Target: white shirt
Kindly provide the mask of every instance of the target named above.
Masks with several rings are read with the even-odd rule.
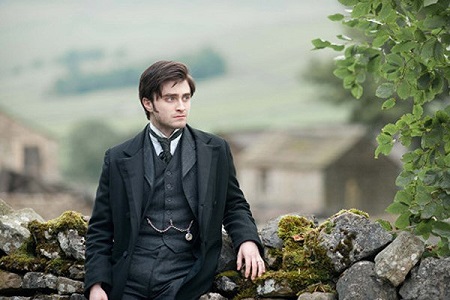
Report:
[[[149,133],[151,140],[157,155],[159,155],[163,150],[158,140],[150,133]],[[172,155],[173,155],[179,142],[181,138],[182,134],[181,133],[178,137],[171,141],[170,146],[170,151]],[[166,136],[157,128],[150,122],[150,127],[158,136],[166,138]],[[182,129],[176,129],[172,134],[172,135],[176,132]]]

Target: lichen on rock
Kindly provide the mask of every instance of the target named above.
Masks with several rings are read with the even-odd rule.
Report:
[[[87,229],[87,222],[79,212],[67,211],[57,218],[46,222],[42,222],[35,220],[28,223],[28,228],[30,235],[20,248],[5,256],[0,259],[0,267],[6,270],[22,273],[33,271],[34,272],[49,272],[57,275],[70,276],[70,269],[72,265],[82,264],[84,260],[84,245],[80,245],[84,240]],[[62,238],[62,234],[70,238],[75,240],[75,242]],[[60,240],[63,240],[65,244],[61,245]]]

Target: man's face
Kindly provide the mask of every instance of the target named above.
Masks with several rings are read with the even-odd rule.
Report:
[[[156,127],[166,136],[170,136],[175,129],[182,128],[186,126],[188,114],[190,109],[191,94],[190,87],[187,81],[185,80],[178,83],[174,81],[169,81],[163,84],[161,91],[162,96],[155,95],[153,103],[148,98],[143,98],[142,102],[145,108],[150,114],[150,122]]]

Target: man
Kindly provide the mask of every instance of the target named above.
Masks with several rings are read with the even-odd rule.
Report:
[[[195,91],[195,84],[185,65],[176,62],[160,61],[149,67],[141,76],[139,88],[139,97],[149,122],[145,129],[132,139],[110,149],[106,152],[93,211],[89,224],[86,243],[86,260],[85,293],[91,300],[106,299],[134,300],[139,299],[197,299],[211,287],[222,245],[222,224],[227,231],[237,252],[237,270],[243,270],[245,277],[257,278],[266,270],[261,256],[262,246],[249,207],[238,184],[229,146],[223,139],[190,127],[187,122],[192,97]]]

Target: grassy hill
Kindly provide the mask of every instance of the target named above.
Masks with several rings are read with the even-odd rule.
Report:
[[[84,0],[72,2],[18,0],[0,2],[0,58],[2,67],[0,71],[0,106],[10,113],[46,129],[60,138],[65,138],[69,129],[78,121],[91,118],[105,120],[125,132],[143,127],[146,121],[137,96],[138,77],[134,88],[116,89],[62,97],[52,93],[52,85],[65,71],[59,60],[68,51],[75,49],[100,49],[104,54],[104,59],[84,66],[91,69],[108,69],[125,66],[140,66],[143,70],[156,59],[172,59],[206,46],[212,47],[227,59],[227,75],[199,83],[193,102],[190,124],[204,129],[217,131],[264,127],[294,127],[327,122],[342,122],[347,116],[347,110],[330,106],[315,99],[316,89],[300,79],[299,75],[311,59],[329,57],[331,53],[312,52],[311,40],[316,37],[332,38],[340,31],[336,24],[328,20],[326,16],[342,9],[335,0],[272,0],[262,1],[252,0],[208,1],[204,0],[142,1],[90,1]]]

